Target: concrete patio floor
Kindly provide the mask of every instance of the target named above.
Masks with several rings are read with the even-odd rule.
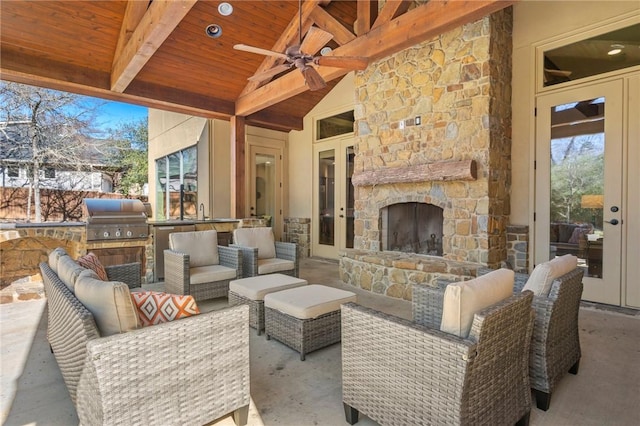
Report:
[[[580,314],[582,357],[579,374],[565,376],[552,398],[551,406],[547,413],[532,407],[531,425],[640,425],[640,311],[608,308],[593,304],[583,304]],[[269,425],[301,426],[310,425],[345,425],[341,397],[341,365],[339,344],[308,354],[304,362],[300,362],[298,353],[274,340],[268,341],[251,329],[250,335],[251,371],[251,403],[248,424],[252,426]],[[0,418],[3,425],[77,425],[78,419],[55,361],[46,341],[46,299],[0,304]],[[339,280],[336,262],[319,259],[304,259],[301,263],[301,277],[309,281],[355,291],[361,304],[406,318],[411,316],[411,303],[376,295],[346,286]],[[224,308],[228,302],[223,298],[199,304],[203,311]],[[228,416],[211,423],[220,426],[232,426],[234,421]],[[367,426],[377,424],[362,415],[359,424]]]

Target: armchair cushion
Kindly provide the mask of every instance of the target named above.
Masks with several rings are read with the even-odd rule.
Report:
[[[229,280],[237,278],[237,270],[232,268],[220,265],[211,265],[207,266],[202,266],[189,269],[190,280],[190,284],[194,285],[195,284],[208,283],[225,280]]]
[[[59,259],[63,256],[68,256],[64,248],[58,247],[50,252],[48,258],[48,263],[50,268],[56,273],[58,272],[57,268]]]
[[[272,228],[268,227],[257,227],[255,228],[239,228],[234,230],[233,235],[234,243],[241,246],[258,248],[258,259],[270,259],[276,257],[275,240]]]
[[[94,271],[84,268],[77,280],[75,288],[75,294],[78,299],[93,315],[102,337],[133,330],[139,328],[138,315],[131,299],[129,287],[125,284],[120,282],[107,282],[97,279]]]
[[[93,270],[97,274],[100,279],[104,281],[108,281],[107,273],[104,267],[97,257],[93,252],[90,252],[85,255],[78,258],[77,263],[84,268]]]
[[[523,288],[523,291],[528,290],[532,291],[537,296],[547,296],[555,279],[564,275],[577,267],[577,257],[568,253],[567,255],[557,257],[549,261],[538,264],[534,269]]]
[[[171,249],[178,252],[184,253],[189,255],[189,264],[190,268],[211,265],[219,265],[219,261],[217,231],[213,230],[206,231],[199,231],[172,233],[169,236],[169,244]]]
[[[280,272],[289,271],[295,268],[295,262],[288,260],[281,259],[277,258],[272,258],[270,259],[262,259],[258,261],[258,274],[261,275],[270,274]]]
[[[144,291],[131,293],[131,297],[136,309],[142,327],[149,326],[184,318],[199,314],[200,311],[192,295],[175,295],[162,292]]]
[[[506,269],[500,269],[483,276],[478,277],[472,280],[449,284],[445,290],[441,325],[440,330],[463,338],[467,338],[472,325],[475,313],[509,297],[513,294],[514,272]]]

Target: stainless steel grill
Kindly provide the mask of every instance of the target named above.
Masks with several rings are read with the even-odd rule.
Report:
[[[83,207],[86,224],[87,241],[118,240],[146,239],[148,235],[147,214],[147,210],[144,204],[140,200],[118,199],[92,199],[88,198],[83,200]]]

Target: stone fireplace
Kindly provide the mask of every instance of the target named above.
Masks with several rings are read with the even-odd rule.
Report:
[[[416,283],[434,284],[438,279],[460,280],[474,277],[478,266],[499,267],[507,258],[507,229],[509,210],[511,126],[511,7],[472,23],[465,25],[369,66],[367,70],[356,74],[356,98],[355,113],[356,141],[355,171],[352,181],[355,187],[355,229],[354,248],[341,253],[340,270],[343,281],[382,294],[410,299],[412,285]],[[441,218],[427,224],[416,224],[422,216],[430,215],[434,208],[441,212]],[[396,205],[404,205],[400,218],[393,218]],[[438,247],[435,252],[428,249],[434,245]]]

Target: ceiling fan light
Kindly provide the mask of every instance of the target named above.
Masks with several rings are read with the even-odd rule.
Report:
[[[320,54],[323,56],[325,56],[331,53],[332,52],[332,48],[328,46],[324,46],[320,51]]]
[[[622,53],[622,50],[625,46],[621,44],[613,44],[612,43],[611,48],[607,53],[608,55],[613,56]]]
[[[233,12],[233,7],[230,3],[224,2],[219,4],[218,8],[218,12],[223,16],[228,16],[232,14]]]

